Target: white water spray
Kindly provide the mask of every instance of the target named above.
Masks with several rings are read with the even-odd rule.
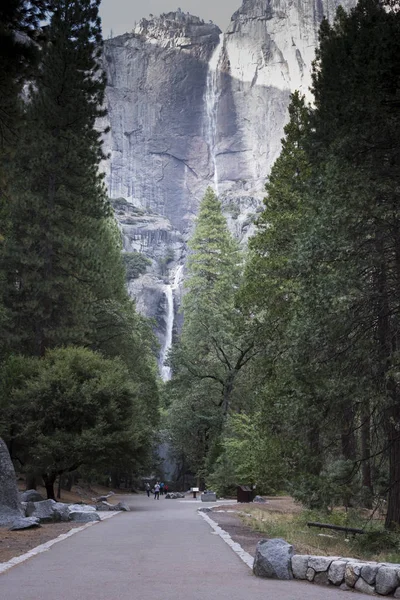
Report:
[[[219,41],[211,57],[208,67],[205,97],[206,115],[205,132],[205,136],[209,149],[209,153],[213,167],[214,183],[215,191],[218,195],[218,171],[216,150],[217,132],[217,116],[219,99],[218,82],[218,67],[221,59],[224,42],[224,34],[221,34]]]
[[[183,264],[177,267],[174,277],[173,284],[166,284],[164,291],[167,300],[166,323],[166,332],[165,341],[160,356],[160,364],[161,376],[164,382],[169,381],[173,375],[170,367],[164,364],[164,362],[167,358],[172,345],[172,341],[174,320],[174,290],[178,289],[183,279]]]

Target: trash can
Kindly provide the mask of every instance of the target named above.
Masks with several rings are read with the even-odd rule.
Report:
[[[242,503],[248,503],[253,501],[253,490],[251,486],[243,485],[238,485],[237,488],[237,502]]]

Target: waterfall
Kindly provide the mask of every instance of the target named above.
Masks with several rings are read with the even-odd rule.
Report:
[[[164,362],[167,356],[172,344],[172,337],[174,317],[174,312],[173,293],[172,286],[168,283],[165,287],[165,294],[167,302],[166,321],[166,331],[165,342],[161,352],[160,358],[161,374],[163,381],[169,381],[171,378],[171,371],[170,367],[165,365]]]
[[[174,290],[178,289],[182,281],[183,275],[183,265],[179,265],[176,270],[174,275],[173,284],[166,284],[164,290],[165,296],[167,301],[166,322],[166,330],[165,341],[160,354],[160,370],[161,376],[164,382],[169,381],[172,376],[171,368],[163,363],[165,362],[172,344],[172,339],[174,320],[174,298],[173,294]]]
[[[213,167],[214,183],[215,191],[218,195],[218,173],[216,149],[217,133],[217,115],[219,99],[218,82],[218,66],[220,61],[223,48],[224,34],[221,34],[219,41],[211,57],[208,67],[205,97],[206,116],[205,131],[205,137],[209,149],[209,153]]]

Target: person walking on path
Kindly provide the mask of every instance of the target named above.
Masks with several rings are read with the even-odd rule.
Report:
[[[147,497],[150,497],[150,488],[151,490],[150,485],[148,481],[145,485],[145,489],[147,494]]]
[[[154,499],[159,499],[160,491],[160,486],[158,482],[157,481],[154,487]]]
[[[160,495],[163,496],[164,494],[164,483],[162,482],[160,482]]]

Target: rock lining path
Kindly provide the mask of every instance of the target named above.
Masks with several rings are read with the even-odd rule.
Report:
[[[119,514],[114,518],[95,525],[55,545],[51,549],[0,575],[0,600],[7,600],[242,600],[246,598],[258,598],[262,600],[344,600],[349,593],[295,581],[289,582],[262,580],[254,577],[251,571],[197,513],[198,503],[183,502],[161,498],[159,501],[140,495],[123,498],[131,506],[132,512]],[[362,594],[355,594],[353,600],[369,598]]]

